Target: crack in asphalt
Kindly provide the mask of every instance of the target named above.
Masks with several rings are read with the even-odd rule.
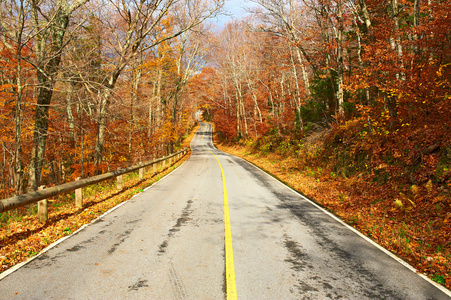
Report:
[[[137,291],[142,288],[145,287],[149,287],[148,283],[147,285],[148,280],[143,280],[139,279],[139,281],[132,285],[128,287],[129,291]]]
[[[308,259],[308,255],[304,252],[300,245],[285,234],[284,236],[285,240],[283,241],[284,245],[287,249],[289,251],[290,255],[289,257],[284,260],[292,264],[292,269],[297,272],[304,271],[306,267],[313,268],[307,264]]]
[[[169,270],[170,276],[170,280],[172,285],[174,289],[175,295],[177,299],[186,299],[187,297],[187,291],[184,284],[182,280],[178,274],[172,262],[171,261]]]
[[[177,220],[175,225],[170,229],[168,234],[167,235],[167,239],[159,246],[158,255],[161,255],[165,253],[169,243],[169,240],[174,236],[176,232],[180,231],[181,227],[188,222],[191,218],[189,217],[192,212],[191,208],[193,201],[194,200],[189,200],[186,206],[183,210],[181,215]]]
[[[337,242],[333,240],[329,237],[330,233],[323,223],[330,222],[329,217],[318,214],[319,210],[307,201],[302,201],[296,196],[281,192],[274,188],[266,174],[259,171],[251,164],[241,159],[236,159],[237,163],[245,169],[260,185],[265,187],[273,193],[280,203],[280,208],[289,210],[302,224],[308,227],[317,245],[318,245],[336,261],[342,262],[336,265],[347,266],[347,268],[341,267],[342,277],[352,279],[367,298],[374,299],[403,299],[391,290],[385,288],[379,281],[377,277],[363,266],[363,262],[357,257],[351,253],[341,249]],[[313,273],[313,270],[306,271],[305,269],[301,268],[302,264],[297,260],[306,258],[306,254],[302,253],[297,244],[292,241],[285,239],[285,245],[292,256],[288,261],[292,264],[294,268],[299,268],[298,272],[304,272]],[[301,282],[298,287],[303,293],[316,291],[305,283]],[[332,298],[342,297],[334,292]],[[327,286],[331,286],[330,282],[323,281],[323,287],[326,282]]]
[[[125,242],[125,240],[129,238],[131,233],[132,233],[133,229],[130,228],[125,231],[120,235],[118,236],[119,240],[117,243],[113,244],[113,246],[108,250],[108,254],[110,254],[114,253],[121,244]]]

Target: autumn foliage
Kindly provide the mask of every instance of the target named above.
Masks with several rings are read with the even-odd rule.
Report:
[[[451,196],[450,192],[451,164],[451,34],[450,1],[430,2],[390,0],[340,1],[258,1],[248,20],[229,23],[213,40],[217,51],[211,55],[212,66],[197,76],[198,93],[204,102],[204,118],[215,122],[218,139],[229,145],[238,144],[261,157],[256,161],[315,199],[392,251],[397,253],[438,282],[450,286],[451,224]],[[278,166],[266,166],[267,160],[277,161]]]
[[[181,1],[162,1],[150,6],[146,2],[121,4],[111,1],[101,4],[87,0],[37,3],[31,1],[1,1],[0,9],[0,197],[5,198],[35,190],[40,186],[56,185],[80,177],[84,178],[165,155],[175,151],[183,137],[194,124],[193,115],[197,108],[197,102],[190,95],[188,82],[202,66],[205,50],[202,36],[207,30],[202,24],[208,17],[213,17],[222,3],[215,1],[198,1],[194,4]],[[185,13],[188,4],[190,14]]]
[[[127,10],[120,5],[113,7],[90,7],[85,0],[78,0],[79,6],[43,7],[38,10],[26,0],[21,8],[13,1],[0,2],[1,41],[0,47],[0,198],[22,193],[41,185],[53,185],[147,160],[173,151],[194,122],[193,116],[200,108],[206,120],[214,122],[218,138],[223,142],[241,144],[265,157],[273,155],[282,163],[280,172],[300,183],[299,188],[391,250],[402,256],[436,281],[450,286],[451,225],[451,98],[451,5],[449,1],[387,0],[305,0],[301,1],[257,0],[247,19],[232,22],[213,33],[201,23],[214,13],[219,1],[201,1],[183,10],[184,1],[167,1],[167,7],[144,6]],[[69,21],[65,26],[56,26],[53,20],[65,20]],[[32,22],[33,8],[39,22]],[[5,7],[9,2],[15,10]]]

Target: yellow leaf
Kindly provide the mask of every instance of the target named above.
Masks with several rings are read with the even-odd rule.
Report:
[[[414,185],[412,185],[411,188],[412,193],[415,195],[417,195],[419,190],[418,186]]]
[[[397,199],[396,199],[394,203],[395,205],[401,208],[403,207],[403,204],[401,200]]]
[[[426,185],[426,188],[429,193],[433,192],[432,191],[432,180],[429,180]]]

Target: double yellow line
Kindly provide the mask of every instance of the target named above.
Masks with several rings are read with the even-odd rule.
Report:
[[[202,147],[206,150],[210,152],[216,159],[220,167],[221,171],[223,184],[224,206],[224,215],[225,237],[225,258],[227,293],[227,299],[229,300],[237,299],[236,283],[235,276],[234,263],[233,254],[232,239],[230,219],[229,210],[227,190],[226,186],[226,182],[224,172],[221,164],[219,160],[213,152],[203,146],[203,137],[202,135],[201,143]]]

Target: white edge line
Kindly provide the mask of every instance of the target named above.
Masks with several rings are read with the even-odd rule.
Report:
[[[42,250],[35,256],[27,260],[17,264],[5,271],[0,274],[0,280],[1,280],[8,276],[27,264],[31,262],[66,240],[67,239],[77,234],[88,226],[93,224],[99,220],[127,203],[137,196],[143,193],[152,187],[157,184],[170,175],[183,165],[186,163],[186,159],[182,164],[160,179],[144,189],[143,192],[136,194],[131,198],[117,205],[90,222],[90,223],[84,225],[70,235],[63,237],[56,241],[51,244]]]
[[[213,145],[217,150],[242,160],[252,166],[258,170],[263,172],[267,176],[277,181],[278,183],[292,191],[295,194],[305,200],[325,213],[349,229],[368,242],[380,250],[384,253],[397,261],[408,269],[416,274],[440,290],[446,294],[446,295],[451,297],[451,291],[445,287],[437,283],[419,271],[411,265],[371,239],[353,227],[346,223],[341,219],[335,215],[325,209],[312,200],[307,197],[284,183],[279,179],[275,177],[269,173],[260,168],[251,162],[245,159],[231,154],[218,149],[213,142]]]
[[[445,287],[439,284],[432,280],[428,277],[420,272],[415,268],[397,256],[368,237],[353,227],[346,223],[341,219],[335,215],[325,209],[307,197],[303,195],[299,192],[288,186],[280,180],[252,163],[243,158],[233,155],[232,156],[237,158],[249,164],[260,171],[264,173],[269,177],[276,180],[280,184],[292,191],[295,194],[327,214],[334,219],[355,233],[368,242],[373,245],[380,250],[400,263],[411,271],[415,273],[428,282],[446,294],[446,295],[451,297],[451,291]],[[228,153],[217,149],[229,155],[232,155]]]

